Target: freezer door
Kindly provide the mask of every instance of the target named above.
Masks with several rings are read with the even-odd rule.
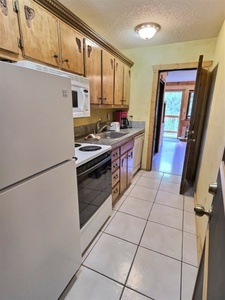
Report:
[[[7,63],[0,62],[0,89],[1,93],[0,102],[0,190],[3,188],[48,168],[58,163],[74,156],[74,139],[72,109],[71,83],[69,78],[62,77],[33,70]]]
[[[60,295],[81,264],[80,243],[80,236],[76,182],[76,174],[75,163],[71,161],[46,173],[39,176],[4,193],[0,194],[0,299],[9,300],[42,299],[40,300],[56,300]]]

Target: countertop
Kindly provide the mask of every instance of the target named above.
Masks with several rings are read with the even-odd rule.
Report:
[[[85,143],[108,145],[111,145],[113,149],[128,141],[132,139],[136,136],[141,135],[139,134],[144,133],[144,129],[142,128],[128,128],[126,129],[121,129],[120,132],[125,133],[127,134],[121,137],[112,139],[113,138],[108,139],[102,138],[100,140],[94,139],[89,139],[85,140],[84,138],[85,137],[76,139],[76,142]]]

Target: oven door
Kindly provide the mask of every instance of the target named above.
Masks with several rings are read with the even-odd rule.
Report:
[[[80,228],[82,228],[94,215],[101,207],[111,194],[112,189],[111,168],[111,156],[107,156],[104,160],[97,163],[93,166],[90,167],[90,163],[89,162],[77,168],[78,195],[79,204],[80,222]]]

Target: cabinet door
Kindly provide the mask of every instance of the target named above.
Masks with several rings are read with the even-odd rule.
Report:
[[[128,163],[127,157],[127,153],[125,153],[125,154],[121,156],[120,161],[120,193],[121,193],[126,189],[127,185],[127,165],[128,167],[127,163]]]
[[[90,85],[90,100],[91,104],[101,104],[101,48],[96,44],[92,42],[87,39],[85,39],[85,75],[88,79],[89,77]]]
[[[118,60],[115,60],[115,78],[114,95],[114,104],[117,105],[123,105],[123,67],[124,67],[122,62]]]
[[[113,104],[113,91],[114,83],[113,85],[114,77],[114,58],[111,54],[104,50],[102,52],[102,92],[103,90],[102,97],[102,104]]]
[[[124,102],[123,100],[123,105],[129,105],[130,97],[130,78],[131,72],[130,68],[126,65],[124,65],[124,81],[123,98]]]
[[[0,37],[1,35],[0,49],[2,49],[8,51],[17,55],[19,54],[18,39],[20,37],[18,23],[17,14],[13,9],[13,1],[0,1]]]
[[[132,149],[128,151],[127,154],[127,187],[131,182],[133,174],[133,149]]]
[[[58,31],[58,22],[55,17],[54,17],[44,9],[32,1],[28,0],[20,0],[20,14],[21,18],[20,22],[23,40],[23,55],[26,57],[32,58],[42,62],[56,66],[60,65],[59,64],[59,54]]]
[[[61,65],[62,69],[70,71],[79,74],[83,75],[84,73],[83,47],[83,36],[75,30],[64,23],[60,22],[60,30],[61,52]]]

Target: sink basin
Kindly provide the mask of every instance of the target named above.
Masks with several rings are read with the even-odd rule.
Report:
[[[114,139],[119,138],[129,133],[116,132],[112,131],[107,131],[109,132],[103,132],[96,134],[98,135],[102,138],[100,139]]]

